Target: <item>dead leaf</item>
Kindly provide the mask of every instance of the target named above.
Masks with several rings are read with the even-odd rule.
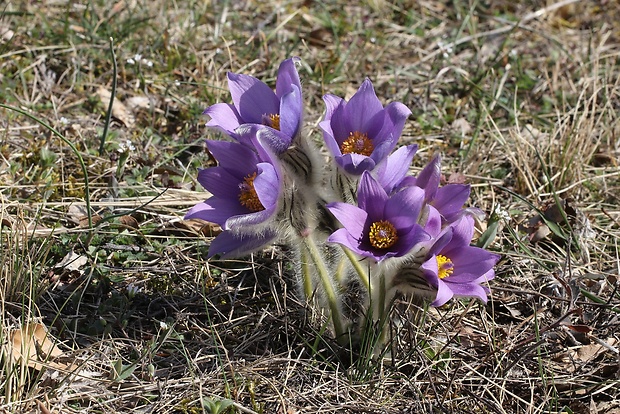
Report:
[[[566,327],[572,331],[579,333],[587,333],[585,334],[592,332],[592,328],[586,325],[584,325],[578,324],[580,325],[572,324],[567,324]]]
[[[13,225],[11,221],[8,217],[2,217],[0,220],[0,227],[4,226],[10,229],[11,227],[12,229]]]
[[[155,102],[145,96],[135,96],[126,100],[126,104],[128,108],[135,112],[141,109],[151,109]]]
[[[60,370],[68,370],[69,364],[55,362],[54,359],[64,354],[55,344],[51,336],[44,325],[40,323],[29,323],[20,329],[13,330],[10,335],[10,340],[8,345],[10,349],[9,355],[11,355],[14,362],[24,361],[28,367],[38,370],[48,367]]]
[[[541,131],[535,128],[532,124],[527,124],[520,130],[520,136],[526,139],[530,143],[535,146],[537,146],[536,144],[540,142],[545,142],[548,138],[549,134]]]
[[[471,125],[470,124],[467,120],[466,118],[459,118],[455,120],[454,120],[451,126],[455,133],[461,136],[462,137],[466,136],[471,133],[472,129]]]
[[[551,230],[549,228],[544,222],[540,216],[535,216],[531,218],[526,222],[522,226],[522,230],[526,232],[528,235],[529,240],[533,243],[536,243],[544,239],[551,234]]]
[[[73,204],[68,207],[67,218],[76,224],[82,226],[82,223],[86,222],[87,227],[87,211],[86,207],[82,205]]]
[[[87,31],[84,27],[77,25],[72,24],[72,25],[69,26],[69,29],[75,32],[80,33],[84,33]]]
[[[466,176],[461,173],[457,172],[455,173],[451,173],[447,180],[447,184],[465,184],[466,182]]]
[[[79,220],[79,227],[81,228],[85,228],[89,227],[88,218],[88,216],[81,216]],[[91,216],[93,226],[99,223],[103,218],[99,215],[96,214]]]
[[[139,224],[137,220],[133,216],[129,215],[125,215],[120,217],[120,223],[127,227],[134,229],[138,229],[139,228]]]
[[[608,347],[603,345],[598,343],[594,343],[587,345],[582,346],[571,350],[571,355],[573,359],[581,362],[585,363],[589,362],[593,360],[603,353],[607,351],[609,347],[613,347],[616,342],[614,338],[610,338],[604,342]]]
[[[126,7],[126,2],[123,0],[122,0],[115,3],[110,12],[109,17],[110,18],[115,15],[119,13],[125,9]]]
[[[560,224],[564,222],[564,218],[560,207],[553,201],[544,204],[541,209],[545,218],[550,221]],[[576,210],[572,205],[572,199],[563,199],[561,201],[564,212],[569,219],[569,221],[574,218],[576,214]]]
[[[205,221],[201,219],[190,219],[188,220],[184,220],[167,223],[161,231],[165,234],[183,236],[201,236],[212,237],[216,236],[223,231],[219,225]]]
[[[65,269],[69,271],[79,271],[88,261],[87,257],[78,254],[71,250],[61,261],[54,266],[54,268],[60,268]]]
[[[4,43],[9,43],[7,42],[11,41],[14,36],[15,32],[11,30],[7,23],[0,21],[0,41]]]
[[[135,117],[125,104],[116,98],[114,98],[114,102],[112,108],[112,115],[123,123],[127,127],[132,127],[135,123]],[[102,87],[98,87],[97,94],[102,102],[106,107],[109,103],[111,98],[111,93],[106,89]]]
[[[44,403],[37,399],[36,400],[37,406],[41,412],[43,414],[52,414],[53,412],[48,409]]]
[[[334,43],[334,39],[333,32],[326,28],[323,27],[312,30],[308,35],[307,40],[310,45],[320,47],[326,47]]]

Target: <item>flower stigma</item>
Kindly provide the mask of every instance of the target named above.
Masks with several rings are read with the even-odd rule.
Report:
[[[443,255],[437,255],[436,258],[438,270],[438,278],[443,279],[452,274],[454,270],[454,265],[452,261],[447,257]]]
[[[380,220],[382,221],[375,222],[370,226],[369,237],[370,243],[374,248],[381,249],[387,249],[393,246],[397,242],[398,238],[396,229],[393,224],[386,220]]]
[[[349,133],[349,137],[342,143],[340,148],[342,154],[346,154],[353,153],[369,156],[371,155],[374,149],[374,146],[371,140],[368,138],[367,134],[357,131]]]
[[[243,182],[239,184],[240,189],[239,198],[240,203],[251,211],[256,212],[261,211],[265,209],[258,197],[258,196],[254,187],[254,180],[257,175],[257,171],[245,177]]]

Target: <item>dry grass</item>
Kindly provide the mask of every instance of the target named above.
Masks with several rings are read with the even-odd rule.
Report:
[[[76,413],[217,413],[620,413],[619,274],[620,112],[620,5],[617,0],[584,2],[370,1],[365,5],[340,5],[334,1],[285,1],[179,2],[128,0],[116,2],[5,2],[0,13],[0,85],[4,103],[21,108],[58,129],[76,147],[88,171],[86,178],[72,149],[31,118],[0,108],[1,293],[1,412]],[[401,100],[413,111],[402,139],[420,144],[417,169],[436,151],[443,153],[446,178],[464,179],[474,187],[471,203],[490,213],[488,226],[498,230],[488,247],[502,254],[489,305],[462,302],[438,309],[409,311],[415,306],[403,298],[395,311],[401,315],[389,359],[373,361],[333,344],[298,298],[290,279],[293,268],[284,245],[239,261],[204,260],[213,228],[180,221],[186,209],[204,197],[194,179],[197,169],[211,163],[204,148],[203,108],[228,98],[224,76],[229,69],[273,81],[279,61],[292,55],[301,56],[307,131],[320,139],[316,125],[323,109],[323,93],[350,95],[368,75],[383,101]],[[63,355],[53,360],[32,340],[32,363],[14,358],[12,334],[37,321],[45,325]],[[118,100],[102,155],[98,152],[113,74],[109,40],[113,36],[118,66]],[[85,184],[89,186],[95,229],[85,227]],[[118,149],[129,139],[135,147],[125,159]]]

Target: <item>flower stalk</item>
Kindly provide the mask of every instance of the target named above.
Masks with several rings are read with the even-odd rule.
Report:
[[[312,234],[303,239],[304,245],[310,256],[319,277],[328,305],[334,329],[335,337],[339,342],[346,341],[345,332],[343,327],[339,298],[333,285],[333,281],[322,257],[312,236]]]
[[[370,282],[370,278],[367,271],[362,267],[359,258],[355,257],[353,253],[346,247],[342,246],[342,250],[346,255],[357,274],[365,289],[370,292],[371,287]]]

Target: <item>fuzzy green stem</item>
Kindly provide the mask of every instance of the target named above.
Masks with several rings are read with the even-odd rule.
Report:
[[[345,340],[344,331],[341,319],[340,309],[338,303],[338,299],[328,271],[320,253],[312,236],[311,235],[303,239],[319,276],[324,289],[328,304],[330,310],[336,338],[340,342]]]
[[[342,245],[342,249],[347,256],[354,268],[358,274],[367,291],[370,291],[370,282],[369,275],[361,265],[359,260],[354,255],[350,250],[343,246]]]
[[[307,247],[303,246],[300,250],[301,271],[303,280],[303,291],[306,299],[310,299],[314,293],[312,279],[311,270],[308,262],[309,261]]]
[[[382,274],[373,276],[374,281],[378,282],[378,286],[373,285],[369,291],[370,308],[371,310],[370,314],[374,321],[378,321],[381,323],[385,317],[386,311],[385,301],[386,295],[386,289],[385,276]]]
[[[345,258],[341,257],[338,262],[338,266],[336,267],[335,278],[335,279],[341,286],[345,284],[345,279],[346,263]]]
[[[367,317],[372,319],[364,326],[371,326],[379,330],[375,340],[373,353],[377,355],[381,354],[383,346],[385,345],[389,326],[389,313],[392,305],[393,295],[388,299],[388,293],[385,274],[383,273],[377,276],[379,284],[374,291],[369,292],[371,304],[370,303],[371,311]]]

